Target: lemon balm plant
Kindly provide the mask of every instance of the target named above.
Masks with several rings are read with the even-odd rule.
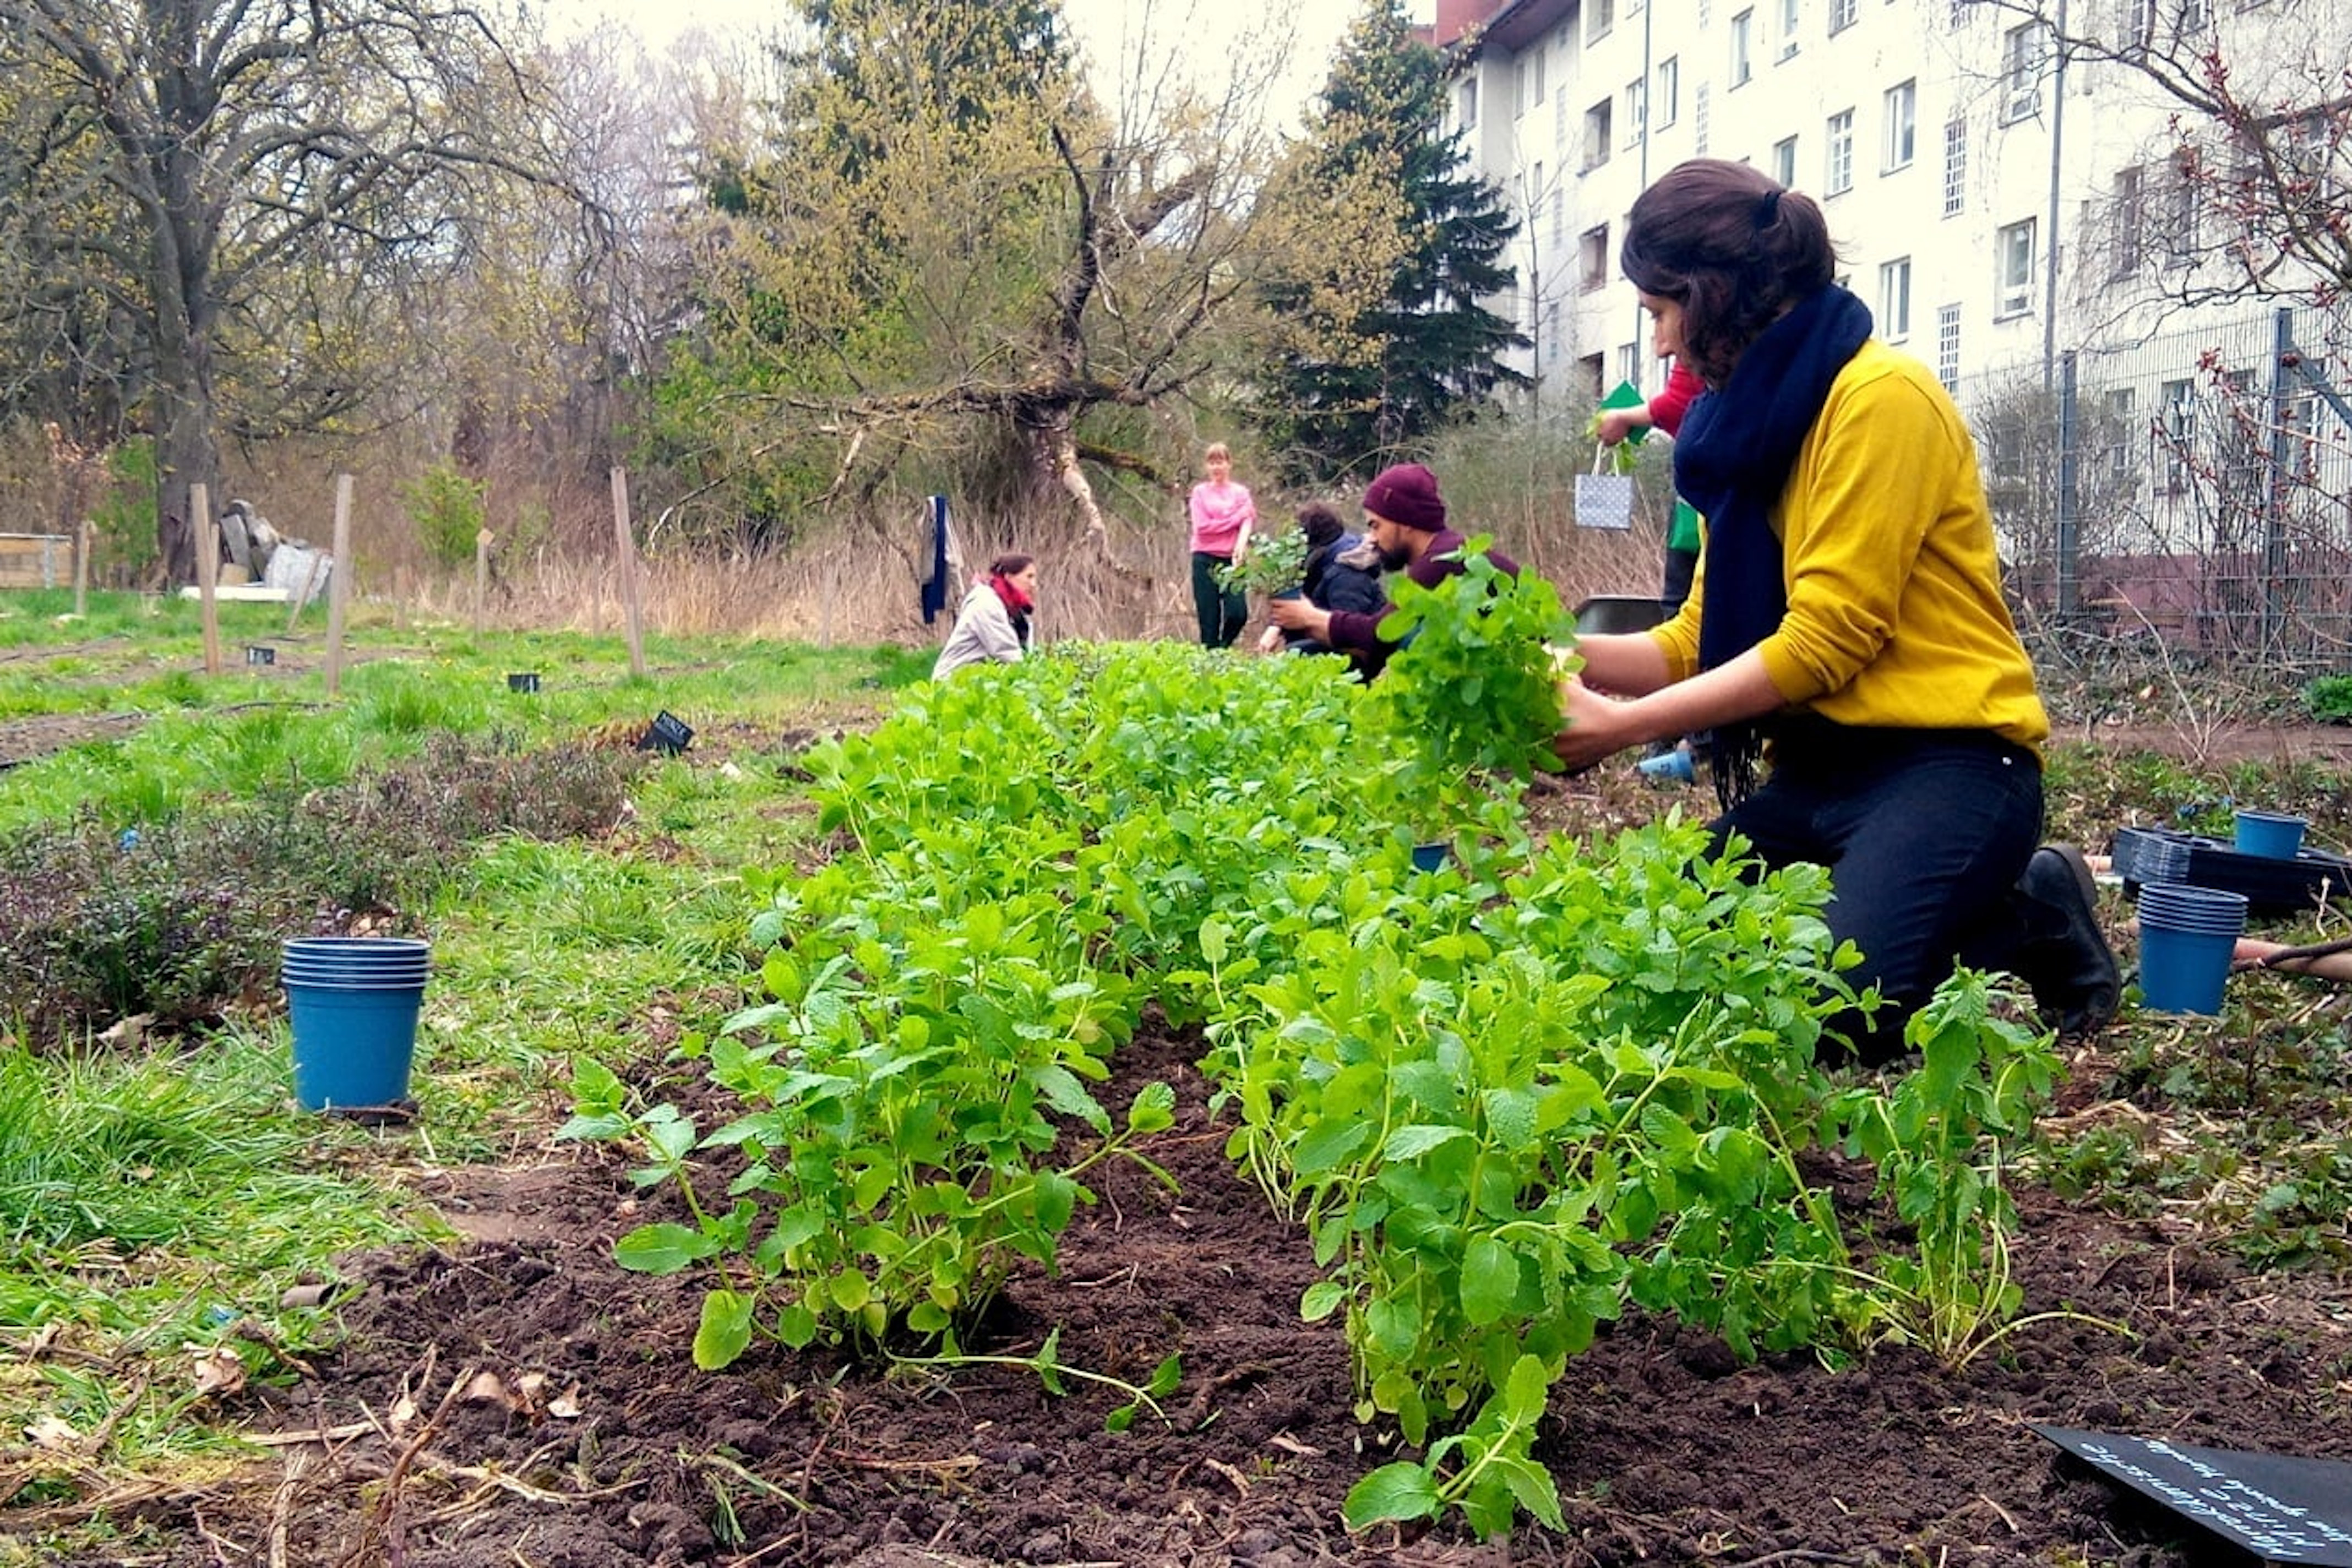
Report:
[[[1561,766],[1551,746],[1561,724],[1554,646],[1573,642],[1574,622],[1549,583],[1532,572],[1505,573],[1493,563],[1490,535],[1467,540],[1461,552],[1463,570],[1428,588],[1400,576],[1391,584],[1392,609],[1381,624],[1381,637],[1402,642],[1370,694],[1376,725],[1399,739],[1402,752],[1391,779],[1398,798],[1419,803],[1419,831],[1449,833],[1471,814],[1485,789]]]
[[[1296,529],[1284,529],[1252,536],[1245,551],[1236,558],[1213,569],[1221,586],[1272,595],[1300,588],[1303,581],[1308,545],[1304,534]]]

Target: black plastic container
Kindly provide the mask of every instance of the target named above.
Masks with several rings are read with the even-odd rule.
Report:
[[[679,754],[690,745],[695,731],[666,710],[659,713],[637,743],[636,750],[656,752],[673,756]]]

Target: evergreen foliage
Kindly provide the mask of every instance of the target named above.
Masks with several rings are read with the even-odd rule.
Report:
[[[1284,173],[1283,199],[1321,211],[1331,229],[1313,265],[1279,274],[1264,290],[1269,313],[1285,323],[1285,349],[1259,399],[1256,422],[1276,440],[1294,478],[1321,479],[1413,443],[1487,404],[1497,386],[1526,384],[1527,377],[1500,362],[1500,355],[1528,342],[1512,322],[1482,307],[1479,300],[1515,289],[1517,273],[1502,258],[1519,228],[1496,189],[1471,171],[1460,133],[1442,130],[1446,88],[1439,55],[1411,35],[1399,0],[1373,0],[1341,50],[1298,159]],[[1374,294],[1350,277],[1370,257],[1385,269]],[[1368,206],[1368,188],[1386,187],[1388,201]]]

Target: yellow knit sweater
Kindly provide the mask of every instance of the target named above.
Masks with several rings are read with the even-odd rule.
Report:
[[[2001,595],[1995,539],[1970,436],[1949,397],[1925,364],[1873,339],[1842,370],[1801,447],[1771,521],[1781,540],[1788,612],[1776,631],[1758,644],[1768,675],[1791,706],[1853,726],[1989,729],[2037,752],[2050,731],[2032,668]],[[1693,590],[1677,617],[1653,632],[1676,680],[1696,673],[1699,619],[1706,588],[1704,557]]]

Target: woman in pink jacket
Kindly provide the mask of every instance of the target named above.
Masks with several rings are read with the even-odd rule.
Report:
[[[1224,443],[1209,445],[1202,458],[1208,478],[1192,489],[1189,500],[1192,587],[1202,642],[1211,648],[1230,647],[1237,640],[1248,618],[1247,595],[1239,588],[1225,589],[1217,580],[1215,569],[1244,555],[1256,519],[1251,490],[1231,479],[1232,458]]]

